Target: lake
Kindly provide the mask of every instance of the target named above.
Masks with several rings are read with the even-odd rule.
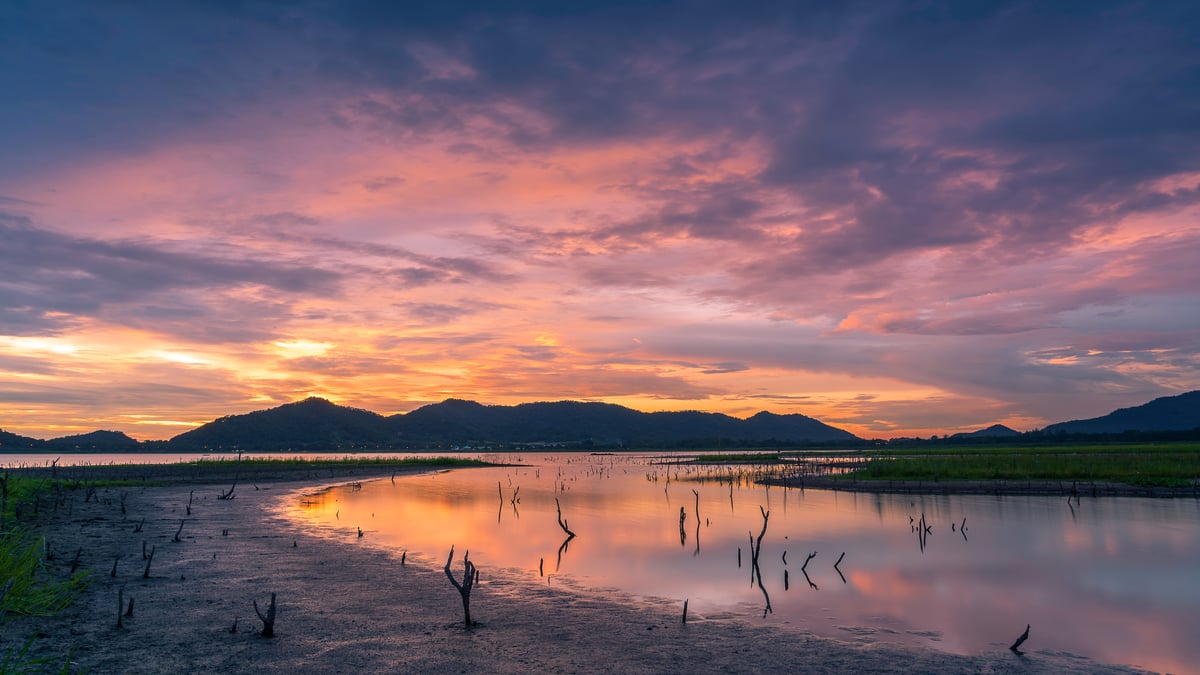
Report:
[[[666,464],[680,456],[551,454],[518,455],[478,455],[486,460],[526,465],[462,470],[357,483],[290,499],[280,508],[307,529],[355,545],[383,546],[440,568],[451,546],[456,546],[456,572],[464,548],[480,568],[482,583],[498,573],[588,592],[614,593],[689,606],[689,621],[738,618],[849,640],[899,642],[959,653],[1005,649],[1029,623],[1033,626],[1025,649],[1075,653],[1096,660],[1174,672],[1199,672],[1200,648],[1194,621],[1200,610],[1200,501],[1193,499],[1087,498],[1069,504],[1064,497],[887,495],[766,487],[728,476],[745,468]],[[234,459],[233,454],[62,454],[58,465],[178,462],[204,458]],[[59,454],[0,454],[4,466],[49,465]],[[759,556],[759,576],[752,576],[751,549],[763,526],[762,510],[770,513]],[[556,497],[567,525],[577,536],[569,541],[558,521]],[[922,539],[915,527],[923,517],[930,528]],[[411,456],[415,453],[362,453],[357,456]],[[476,614],[486,617],[486,601],[476,599]],[[306,457],[341,458],[348,453],[318,453]]]
[[[1061,497],[884,495],[764,487],[747,481],[714,479],[737,469],[664,464],[663,456],[526,454],[483,458],[528,466],[463,470],[350,484],[289,501],[284,510],[311,530],[356,545],[384,546],[441,567],[451,546],[456,546],[456,572],[464,548],[481,570],[482,583],[499,572],[585,592],[613,592],[689,605],[689,621],[737,617],[849,640],[900,642],[960,653],[1005,649],[1031,623],[1026,649],[1075,653],[1095,660],[1176,672],[1193,671],[1200,659],[1194,620],[1200,610],[1200,502],[1194,499],[1081,498],[1076,504]],[[751,550],[763,527],[763,512],[770,514],[754,576]],[[558,518],[577,536],[569,540]]]

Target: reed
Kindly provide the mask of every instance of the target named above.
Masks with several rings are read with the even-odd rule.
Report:
[[[871,461],[843,478],[854,479],[912,481],[993,480],[1104,481],[1143,486],[1185,487],[1194,485],[1200,478],[1200,444],[1158,445],[1132,445],[1072,446],[1041,448],[959,449],[955,452],[940,448],[924,451],[908,449],[893,453],[871,453]]]

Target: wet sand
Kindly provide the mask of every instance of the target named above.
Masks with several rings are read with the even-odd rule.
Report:
[[[64,578],[77,549],[92,582],[71,607],[55,617],[12,617],[0,627],[0,654],[35,636],[29,658],[48,658],[56,671],[70,659],[70,672],[112,673],[265,672],[932,672],[1130,673],[1129,669],[1038,649],[1035,630],[1020,658],[999,644],[989,653],[965,656],[875,642],[869,634],[840,641],[782,627],[754,625],[746,620],[689,615],[687,625],[681,624],[681,605],[550,587],[499,570],[483,569],[471,599],[474,628],[464,628],[460,598],[441,569],[445,561],[411,557],[402,566],[399,553],[372,548],[368,537],[336,540],[309,534],[278,515],[283,503],[328,484],[373,476],[387,480],[393,469],[353,467],[308,472],[281,470],[242,478],[232,500],[216,499],[231,486],[224,475],[155,469],[164,486],[102,489],[85,504],[86,489],[68,491],[55,513],[45,496],[32,526],[45,535],[53,557],[46,572]],[[252,602],[264,608],[272,593],[277,593],[276,637],[262,638]],[[134,615],[117,628],[118,589],[135,602]],[[148,579],[143,578],[142,543],[156,551]],[[181,542],[172,541],[182,519]],[[185,510],[193,490],[192,515]],[[452,568],[461,577],[461,557]],[[116,577],[109,574],[118,555]],[[132,531],[144,519],[142,532]]]

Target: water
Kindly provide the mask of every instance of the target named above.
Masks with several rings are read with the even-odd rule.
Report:
[[[747,481],[714,480],[733,470],[662,465],[660,459],[627,456],[527,455],[520,458],[528,466],[464,470],[355,484],[296,499],[286,510],[316,532],[361,544],[384,546],[442,565],[452,545],[469,551],[483,578],[500,570],[540,583],[619,592],[689,604],[690,620],[735,616],[852,640],[901,642],[968,654],[1006,648],[1029,623],[1033,628],[1025,648],[1069,652],[1097,660],[1176,672],[1193,671],[1200,658],[1193,620],[1200,608],[1200,584],[1195,571],[1200,555],[1200,502],[1190,499],[1085,498],[1070,507],[1064,497],[1032,497],[875,495],[762,487]],[[751,549],[763,526],[763,510],[770,514],[759,557],[760,580],[752,575]],[[578,535],[570,541],[558,522],[557,497],[565,524]],[[923,517],[931,529],[922,542],[914,525]]]

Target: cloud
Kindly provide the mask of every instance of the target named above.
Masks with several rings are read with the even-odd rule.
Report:
[[[172,342],[151,349],[212,345],[241,366],[264,358],[255,345],[296,339],[339,346],[320,358],[293,359],[294,372],[269,362],[237,400],[286,401],[285,391],[337,390],[381,402],[390,386],[413,401],[447,396],[699,400],[730,406],[812,399],[825,407],[863,392],[831,380],[904,388],[842,413],[857,424],[903,429],[950,420],[917,412],[930,401],[966,415],[1003,414],[1021,420],[1196,386],[1200,147],[1195,3],[988,4],[834,3],[480,3],[429,6],[356,0],[342,3],[22,4],[0,6],[0,88],[13,103],[0,109],[0,334],[72,336],[122,330]],[[368,383],[373,366],[388,376]]]
[[[116,307],[146,305],[145,319],[163,318],[154,303],[197,293],[216,294],[248,287],[265,287],[286,294],[336,295],[341,275],[326,270],[301,266],[294,263],[253,258],[222,258],[181,251],[160,243],[129,240],[108,241],[67,235],[27,225],[24,219],[0,218],[0,264],[8,271],[4,280],[0,280],[0,317],[8,335],[51,332],[65,327],[80,317],[102,315]]]

